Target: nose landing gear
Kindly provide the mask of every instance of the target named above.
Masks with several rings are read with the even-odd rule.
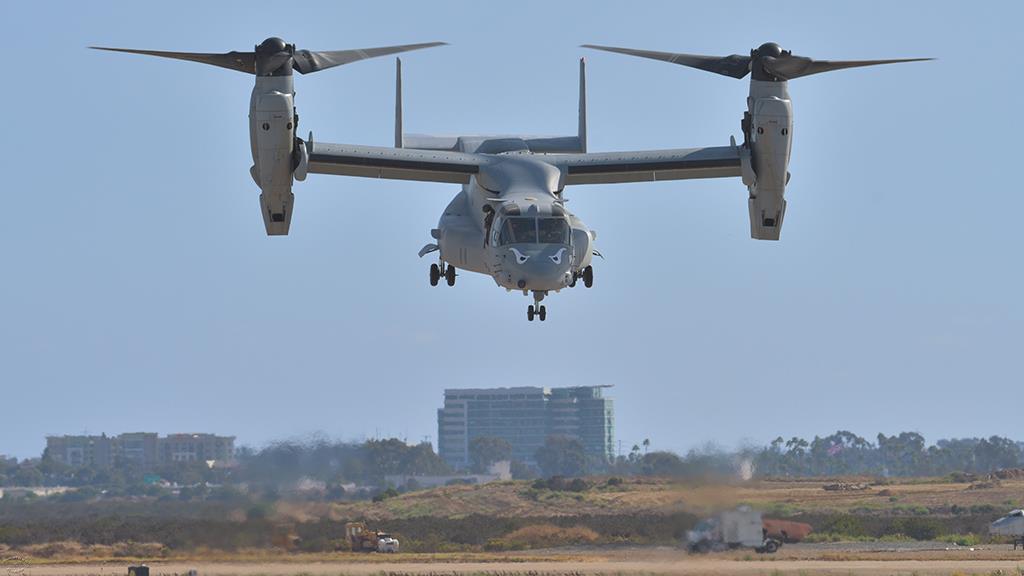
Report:
[[[543,292],[534,292],[534,304],[529,306],[528,305],[527,315],[528,321],[533,321],[536,315],[541,322],[545,321],[546,317],[546,307],[540,304],[546,294]]]

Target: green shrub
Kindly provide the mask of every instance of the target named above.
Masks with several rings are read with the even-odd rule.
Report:
[[[861,519],[852,515],[845,514],[837,516],[822,526],[822,532],[858,537],[867,535],[867,531],[864,526]]]
[[[886,532],[886,534],[903,534],[915,540],[934,540],[939,534],[941,530],[941,526],[939,522],[933,519],[927,518],[898,518],[893,521]]]
[[[390,487],[385,490],[373,496],[372,501],[376,503],[382,502],[387,499],[396,497],[400,494],[394,487]]]

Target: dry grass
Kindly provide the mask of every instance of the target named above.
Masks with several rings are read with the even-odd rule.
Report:
[[[311,503],[280,503],[275,510],[278,519],[303,522],[321,518],[336,520],[364,518],[374,521],[419,517],[460,518],[475,514],[500,517],[533,518],[597,515],[691,512],[699,515],[740,504],[751,504],[767,510],[780,510],[788,513],[875,512],[882,513],[913,509],[943,510],[955,505],[964,508],[987,506],[1002,510],[1020,506],[1024,497],[1024,480],[1007,480],[987,489],[969,489],[970,484],[945,482],[938,479],[916,479],[898,480],[862,491],[826,491],[821,488],[827,480],[759,481],[721,485],[694,485],[656,479],[630,479],[619,486],[607,487],[597,482],[596,487],[581,493],[534,490],[529,482],[503,482],[480,486],[454,486],[408,493],[381,502]]]
[[[57,561],[89,561],[97,559],[159,558],[169,557],[169,550],[161,543],[124,542],[112,545],[86,545],[71,541],[62,541],[22,546],[16,549],[17,555],[34,559]]]
[[[592,529],[580,526],[564,528],[547,524],[542,524],[522,527],[506,535],[503,540],[514,546],[536,549],[596,543],[600,539],[600,535]]]
[[[415,563],[420,564],[479,563],[489,564],[496,563],[601,561],[604,557],[599,554],[507,552],[423,553],[380,554],[343,552],[327,553],[291,553],[276,549],[245,549],[234,551],[199,549],[188,551],[168,551],[162,555],[148,555],[126,556],[116,553],[116,547],[106,546],[84,546],[77,543],[63,543],[59,554],[56,548],[43,552],[40,546],[31,546],[8,549],[0,555],[0,565],[49,565],[64,564],[75,565],[113,563],[126,565],[138,562],[161,562],[243,563],[250,564],[281,563],[286,564],[339,563],[354,565],[373,565]]]

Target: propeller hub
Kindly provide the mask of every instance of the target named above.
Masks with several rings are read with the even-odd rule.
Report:
[[[777,43],[771,42],[762,44],[759,48],[756,49],[756,56],[765,57],[779,57],[784,54],[784,50]]]
[[[259,54],[275,54],[286,50],[288,45],[283,39],[276,37],[269,37],[256,47],[256,52]]]
[[[775,68],[776,63],[791,56],[791,52],[782,49],[781,46],[773,42],[768,42],[763,44],[756,49],[751,51],[752,61],[751,70],[753,80],[777,82],[787,80],[787,78],[779,75]]]
[[[294,52],[294,47],[286,43],[283,39],[271,36],[255,47],[255,67],[257,76],[292,76],[292,56]]]

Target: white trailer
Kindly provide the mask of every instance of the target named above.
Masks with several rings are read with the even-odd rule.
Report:
[[[716,517],[703,520],[687,533],[688,547],[693,552],[709,552],[743,547],[752,548],[759,553],[775,553],[783,543],[766,536],[761,513],[748,507],[741,507],[735,510],[722,512]]]

